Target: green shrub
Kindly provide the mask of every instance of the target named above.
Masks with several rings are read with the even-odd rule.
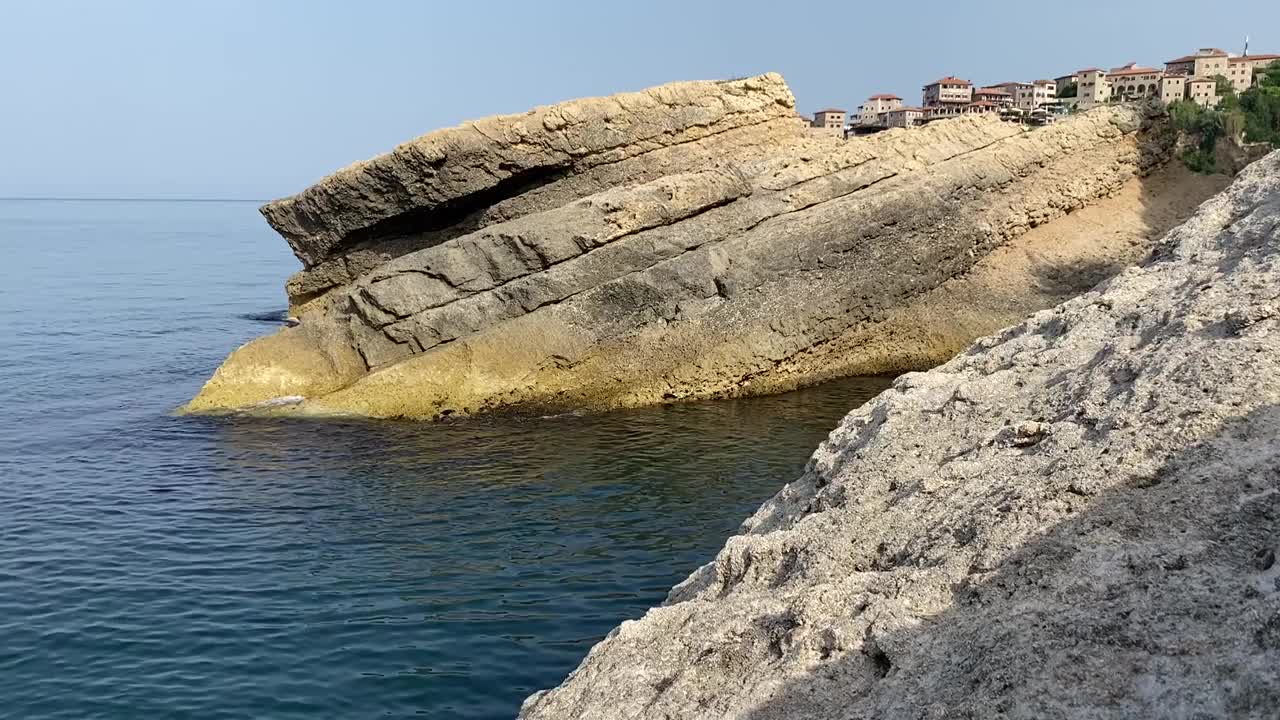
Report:
[[[1235,96],[1235,91],[1233,83],[1223,75],[1219,74],[1214,76],[1216,94],[1221,99]]]
[[[1217,109],[1204,108],[1194,102],[1183,100],[1170,103],[1168,109],[1172,124],[1181,132],[1199,138],[1198,147],[1185,153],[1182,158],[1187,167],[1197,172],[1210,173],[1214,171],[1214,149],[1219,138],[1225,136],[1236,138],[1242,133],[1246,142],[1267,142],[1280,148],[1280,60],[1254,73],[1258,83],[1238,96],[1225,77],[1217,76],[1220,103]]]
[[[1245,141],[1250,142],[1267,142],[1280,147],[1280,60],[1254,73],[1258,83],[1240,95],[1238,104],[1244,118]]]
[[[1216,170],[1215,160],[1212,151],[1207,152],[1202,149],[1188,150],[1182,157],[1183,163],[1191,170],[1197,173],[1204,174],[1213,174]]]

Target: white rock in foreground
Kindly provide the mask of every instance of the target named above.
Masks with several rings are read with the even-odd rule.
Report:
[[[1168,236],[1151,261],[976,345],[937,370],[904,376],[879,398],[848,415],[816,453],[803,476],[766,503],[711,562],[673,590],[667,604],[623,625],[595,647],[563,685],[525,701],[523,718],[925,718],[1276,717],[1280,712],[1280,366],[1280,152],[1244,170],[1233,186]]]

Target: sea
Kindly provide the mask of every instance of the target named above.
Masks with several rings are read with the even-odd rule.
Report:
[[[707,561],[755,508],[800,472],[813,450],[844,414],[888,386],[885,378],[855,378],[775,397],[683,404],[595,415],[478,418],[439,423],[178,416],[175,412],[237,345],[278,328],[285,315],[283,280],[300,266],[248,201],[0,200],[0,718],[512,718],[527,694],[558,684],[611,628],[662,601],[670,587]]]

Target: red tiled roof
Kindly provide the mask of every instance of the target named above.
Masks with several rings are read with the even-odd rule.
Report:
[[[953,76],[946,76],[928,85],[951,84],[971,85],[970,81],[957,78]]]
[[[870,97],[869,100],[899,100],[903,99],[898,96],[891,94],[878,94]]]
[[[1208,58],[1225,57],[1229,54],[1220,49],[1210,48],[1208,53],[1202,53],[1197,52],[1196,54],[1183,56],[1166,62],[1166,64],[1191,62],[1198,58]]]
[[[1114,76],[1134,75],[1158,73],[1159,71],[1153,68],[1130,66],[1126,66],[1118,68],[1114,68],[1106,74]]]
[[[1263,60],[1273,60],[1280,59],[1280,55],[1272,54],[1263,54],[1261,55],[1254,55],[1229,58],[1227,63],[1236,63],[1249,62]]]
[[[1106,72],[1101,69],[1096,67],[1092,67],[1077,71],[1077,75],[1094,72]]]

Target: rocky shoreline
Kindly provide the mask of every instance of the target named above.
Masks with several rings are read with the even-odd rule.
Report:
[[[431,133],[262,209],[305,266],[287,285],[300,323],[234,351],[186,410],[428,419],[506,409],[598,409],[785,390],[842,375],[915,370],[842,421],[805,468],[658,607],[612,631],[560,686],[529,697],[521,718],[1273,717],[1280,704],[1280,182],[1280,152],[1253,163],[1225,190],[1226,178],[1194,176],[1169,161],[1178,140],[1162,111],[1135,105],[1102,107],[1034,132],[977,116],[846,142],[808,135],[794,118],[794,100],[779,76],[716,83],[679,83],[625,95],[577,101]]]
[[[1280,157],[1279,151],[1246,168],[1234,183],[1161,241],[1154,256],[1085,294],[988,337],[933,371],[905,375],[877,399],[850,413],[816,452],[803,475],[762,506],[713,560],[672,590],[666,604],[610,632],[561,686],[526,700],[521,718],[671,718],[1200,717],[1271,718],[1280,704],[1280,312]]]
[[[334,174],[302,193],[262,208],[305,266],[288,284],[300,324],[234,351],[185,410],[211,412],[251,409],[281,413],[430,419],[504,409],[589,410],[784,391],[839,376],[923,369],[947,360],[974,338],[1077,294],[1146,253],[1157,238],[1222,185],[1165,168],[1177,138],[1161,111],[1137,105],[1101,108],[1034,132],[990,118],[967,117],[850,141],[811,136],[796,119],[793,97],[779,75],[730,81],[672,84],[636,93],[576,101],[438,131]]]

